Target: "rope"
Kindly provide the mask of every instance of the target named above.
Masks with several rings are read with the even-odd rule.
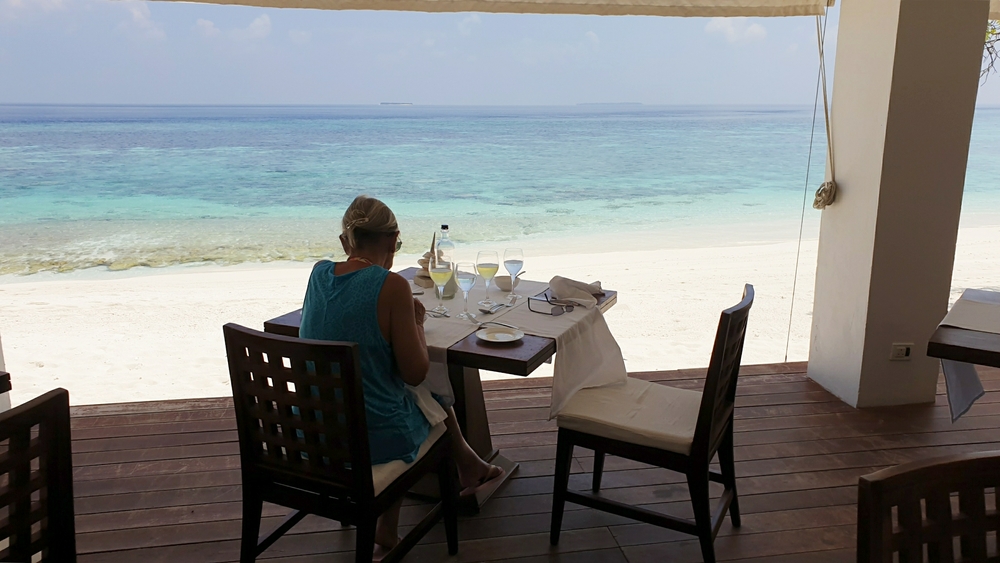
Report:
[[[811,162],[817,117],[819,90],[822,84],[824,92],[824,109],[827,109],[826,95],[825,66],[823,52],[823,44],[825,40],[826,24],[826,15],[817,17],[817,25],[818,39],[820,47],[819,51],[820,61],[817,79],[816,92],[814,99],[814,105],[807,162],[807,169],[804,187],[797,248],[793,278],[793,286],[791,294],[791,299],[784,362],[788,362],[788,357],[798,275],[804,226],[804,220],[810,183]],[[829,119],[828,111],[826,114],[828,147],[830,146]],[[828,156],[833,153],[828,148]],[[822,26],[819,25],[822,16]]]
[[[821,75],[827,143],[827,160],[830,171],[830,180],[824,182],[816,192],[813,204],[814,209],[822,210],[836,200],[837,190],[833,153],[832,129],[831,127],[827,84],[826,80],[827,74],[825,66],[825,46],[826,18],[824,14],[822,26],[820,24],[820,17],[817,15],[817,34],[819,55],[820,77]]]

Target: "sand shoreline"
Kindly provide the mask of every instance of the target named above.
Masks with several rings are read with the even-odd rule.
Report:
[[[230,390],[220,327],[230,321],[259,329],[264,320],[299,307],[312,263],[270,263],[231,266],[197,265],[135,269],[124,272],[82,272],[0,277],[0,324],[7,370],[12,373],[12,402],[17,405],[59,385],[70,390],[73,404],[227,396]],[[630,371],[707,366],[719,310],[738,302],[744,281],[755,284],[757,292],[744,359],[746,363],[780,362],[784,359],[796,246],[792,241],[696,248],[652,248],[614,252],[589,252],[587,245],[574,245],[574,251],[555,255],[534,254],[526,250],[526,270],[530,279],[546,280],[556,274],[587,281],[598,280],[619,291],[619,302],[607,315],[608,323],[620,344]],[[962,227],[956,258],[953,299],[964,286],[1000,289],[1000,225]],[[807,357],[817,240],[803,242],[788,360],[803,360]],[[415,257],[400,256],[396,268],[408,267]],[[537,375],[551,373],[546,365]]]

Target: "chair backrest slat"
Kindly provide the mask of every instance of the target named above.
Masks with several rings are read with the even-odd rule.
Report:
[[[343,494],[371,495],[373,490],[358,345],[354,343],[308,340],[264,333],[233,324],[223,326],[233,390],[244,478],[282,482],[294,486],[294,479],[310,479],[340,488]]]
[[[722,312],[704,388],[692,449],[691,456],[708,463],[717,451],[732,421],[738,376],[746,333],[747,321],[754,297],[753,287],[747,283],[744,290],[743,298],[740,303]]]
[[[0,415],[0,561],[40,561],[71,562],[76,560],[69,405],[68,391],[57,389]]]
[[[858,492],[858,563],[875,563],[939,561],[987,562],[989,553],[998,551],[997,535],[1000,530],[1000,515],[997,511],[997,489],[1000,485],[1000,452],[985,452],[944,457],[909,463],[877,472],[860,478]],[[956,538],[959,549],[955,550]]]

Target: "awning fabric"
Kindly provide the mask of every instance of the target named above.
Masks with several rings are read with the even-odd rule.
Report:
[[[199,3],[224,4],[262,7],[319,9],[328,10],[384,10],[430,12],[479,12],[502,13],[617,15],[685,16],[690,17],[765,16],[788,16],[821,15],[826,7],[834,5],[835,0],[192,0]],[[991,0],[994,11],[1000,12],[1000,0]]]
[[[990,19],[995,19],[1000,20],[1000,0],[991,0],[990,7]]]

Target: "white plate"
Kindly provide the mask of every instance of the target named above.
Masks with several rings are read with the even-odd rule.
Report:
[[[505,343],[518,341],[523,338],[524,334],[522,331],[503,327],[487,327],[476,332],[476,336],[482,340],[495,343]]]

